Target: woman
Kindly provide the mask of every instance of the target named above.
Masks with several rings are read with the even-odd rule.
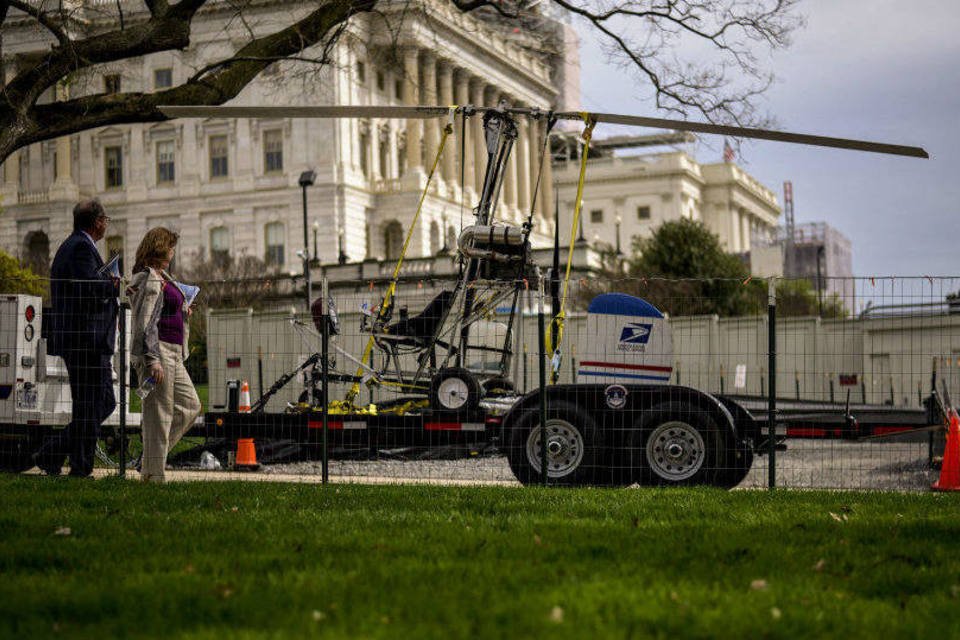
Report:
[[[166,228],[157,227],[148,231],[138,247],[132,280],[129,290],[133,317],[132,359],[141,381],[152,378],[156,386],[142,401],[142,429],[143,451],[141,478],[145,481],[163,482],[167,455],[193,423],[201,408],[195,388],[184,366],[188,353],[189,328],[186,318],[190,311],[184,309],[184,294],[167,272],[178,240],[178,235]]]

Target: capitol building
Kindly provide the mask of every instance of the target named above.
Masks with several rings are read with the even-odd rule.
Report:
[[[389,262],[398,256],[438,149],[444,121],[383,119],[191,119],[109,126],[25,147],[6,159],[0,177],[0,248],[42,273],[72,226],[71,210],[79,198],[98,196],[113,220],[100,248],[105,257],[121,254],[128,275],[139,240],[149,227],[166,226],[181,234],[176,261],[182,266],[199,257],[250,255],[261,258],[278,273],[301,273],[303,247],[321,263]],[[455,104],[533,106],[563,110],[579,110],[579,54],[576,33],[560,16],[544,14],[521,29],[486,15],[464,14],[442,0],[379,3],[378,13],[355,16],[328,53],[329,62],[322,67],[299,61],[277,62],[250,84],[230,105],[366,105]],[[751,236],[773,236],[780,210],[772,193],[731,162],[701,166],[689,151],[676,148],[660,153],[630,157],[629,148],[603,149],[602,143],[589,161],[584,209],[585,240],[608,245],[650,232],[657,223],[678,217],[701,219],[719,234],[729,251],[748,251]],[[230,3],[218,2],[195,18],[188,50],[164,52],[92,69],[46,100],[86,94],[157,90],[179,85],[210,61],[236,49],[251,29],[257,34],[275,31],[307,7],[306,2],[253,2],[243,21],[229,20]],[[557,155],[577,134],[558,127],[538,197],[534,196],[545,122],[519,119],[519,136],[506,169],[496,220],[518,224],[533,210],[532,243],[540,247],[552,246],[555,192],[559,197],[561,236],[568,239],[578,163]],[[469,118],[463,131],[458,117],[427,192],[408,256],[426,259],[454,246],[461,227],[471,223],[486,160],[479,117]],[[4,65],[9,75],[51,44],[51,38],[12,8],[4,28]],[[76,30],[105,28],[76,10]],[[124,0],[130,21],[141,3]],[[313,184],[300,188],[305,172]]]

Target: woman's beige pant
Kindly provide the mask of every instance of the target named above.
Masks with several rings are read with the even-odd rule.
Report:
[[[161,365],[163,369],[163,381],[155,387],[143,401],[142,410],[142,427],[143,453],[141,477],[144,481],[165,481],[164,471],[167,455],[193,423],[202,408],[194,386],[183,364],[181,346],[160,341]]]

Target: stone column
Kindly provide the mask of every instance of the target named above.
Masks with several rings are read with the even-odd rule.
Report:
[[[503,218],[514,220],[517,203],[517,179],[518,167],[517,156],[519,149],[517,144],[519,141],[519,137],[515,140],[505,167],[504,185],[503,186],[504,202],[506,209]],[[509,97],[505,95],[501,95],[499,100],[506,100],[509,104]]]
[[[475,162],[475,179],[473,187],[478,196],[481,192],[486,166],[486,160],[487,156],[483,131],[482,120],[482,116],[478,115],[474,117],[473,127],[474,131],[474,141],[473,150]],[[486,105],[485,96],[485,84],[480,78],[473,78],[470,85],[471,103],[475,106],[480,107]]]
[[[420,92],[421,103],[425,105],[437,105],[437,60],[435,54],[424,50],[421,54],[422,70]],[[425,154],[424,158],[425,170],[429,171],[435,159],[438,147],[439,137],[438,118],[424,119],[424,136]]]
[[[49,197],[52,201],[65,200],[76,200],[79,196],[79,190],[71,175],[72,153],[70,135],[56,138],[56,178],[48,190]]]
[[[464,163],[462,189],[473,188],[475,184],[475,170],[474,153],[475,128],[473,122],[468,122],[467,127],[462,127],[465,137],[463,143],[464,157],[459,160]],[[471,103],[469,83],[470,79],[467,70],[459,69],[457,73],[456,90],[456,99],[458,104],[462,106]],[[461,126],[458,120],[456,135],[460,136]],[[459,156],[460,144],[458,139],[457,150],[457,157]],[[474,120],[478,116],[473,116]]]
[[[535,131],[536,125],[531,126],[531,121],[521,116],[518,120],[518,138],[515,146],[518,162],[518,205],[521,217],[525,217],[529,212],[530,206],[531,186],[531,149],[536,146],[531,142],[531,130]]]
[[[4,162],[5,172],[5,178],[3,187],[4,195],[4,202],[7,204],[16,204],[20,180],[20,157],[21,151],[17,150],[10,154]]]
[[[418,90],[419,76],[419,50],[412,46],[403,50],[404,65],[403,102],[408,105],[419,105],[419,94]],[[420,149],[421,131],[421,121],[414,119],[408,119],[406,125],[406,173],[410,173],[417,168],[421,167],[421,153]]]
[[[456,160],[458,153],[456,132],[448,138],[442,161],[442,175],[448,185],[453,185],[457,179],[456,170]],[[439,61],[439,102],[444,106],[449,106],[454,104],[452,75],[454,71],[448,61]],[[445,126],[446,121],[441,121],[439,126]]]
[[[550,160],[549,146],[547,152],[544,157],[544,165],[541,180],[541,184],[537,208],[542,218],[546,220],[553,220],[554,204],[554,181],[552,171],[552,164]],[[536,128],[535,144],[537,148],[536,153],[539,158],[540,147],[543,143],[543,137],[547,134],[545,121],[540,121]],[[549,224],[545,228],[550,229]]]

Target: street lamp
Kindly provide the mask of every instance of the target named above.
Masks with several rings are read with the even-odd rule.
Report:
[[[306,304],[308,311],[310,308],[312,292],[309,253],[307,211],[307,187],[314,185],[316,178],[316,172],[311,169],[302,172],[299,178],[299,184],[302,189],[303,227],[303,238],[304,246],[302,254],[303,262],[304,277],[306,285]]]
[[[318,241],[319,221],[315,220],[312,226],[313,230],[313,258],[312,262],[315,264],[319,264]]]

